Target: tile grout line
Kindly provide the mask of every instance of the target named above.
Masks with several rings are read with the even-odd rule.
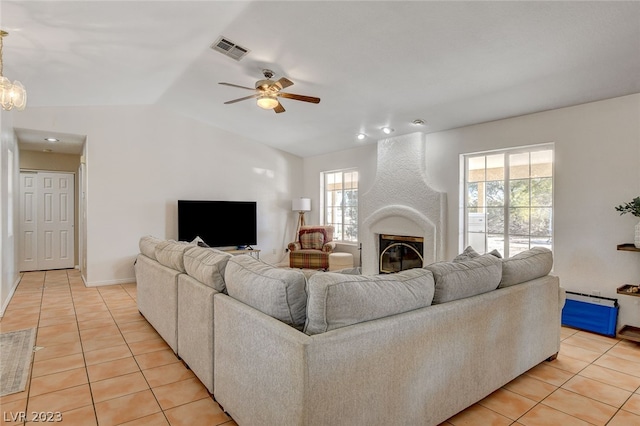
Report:
[[[90,379],[88,372],[88,366],[86,360],[83,341],[82,336],[80,332],[80,326],[77,313],[75,296],[72,288],[68,271],[66,271],[67,281],[69,288],[71,300],[73,306],[75,319],[76,319],[76,326],[78,330],[78,336],[84,365],[85,373],[87,379],[87,383],[89,390],[94,417],[96,421],[96,424],[100,424],[97,416],[97,412],[95,408],[96,403],[94,397]]]
[[[112,318],[130,353],[148,387],[162,414],[165,419],[170,426],[171,423],[160,403],[149,382],[143,371],[142,367],[139,363],[130,346],[129,343],[125,337],[119,323],[114,316],[109,305],[106,301],[101,291],[99,289],[97,290]],[[132,299],[135,303],[135,300],[121,285],[117,285]],[[129,420],[130,421],[138,420],[146,416],[141,417]],[[137,308],[137,301],[136,306]]]
[[[38,319],[36,325],[36,339],[34,345],[37,346],[37,340],[38,334],[40,330],[40,323],[42,316],[42,311],[45,285],[46,281],[46,272],[44,272],[42,280],[42,284],[40,288],[40,299],[38,315]],[[26,395],[25,408],[25,413],[28,412],[31,394],[31,383],[33,379],[33,372],[35,364],[35,358],[36,352],[34,346],[34,352],[33,352],[29,375],[29,383]],[[25,274],[21,273],[20,281],[16,287],[16,289],[19,287]],[[26,421],[21,424],[25,425]]]
[[[579,373],[586,369],[588,367],[592,365],[596,365],[595,362],[619,344],[623,340],[618,340],[617,342],[602,353],[595,359],[587,364],[589,365],[584,367],[575,373],[569,372],[573,374],[572,377],[563,382],[559,387],[537,404],[542,404],[545,400],[555,393],[560,389],[600,403],[606,405],[615,409],[616,410],[611,417],[607,420],[605,424],[607,424],[621,411],[627,411],[622,409],[622,405],[623,407],[629,399],[634,395],[638,388],[634,391],[631,394],[620,407],[617,407],[590,397],[571,390],[563,387],[568,381],[579,375]],[[549,405],[543,404],[549,407],[557,410],[573,417],[575,416],[567,412],[557,408],[548,406]],[[612,385],[593,379],[591,379],[603,384],[615,387],[621,390],[626,390]],[[576,335],[579,332],[576,332],[564,339],[561,339],[561,343],[568,338]],[[552,365],[552,367],[562,371],[566,371]],[[571,346],[575,346],[568,343],[564,343]],[[576,359],[568,356],[566,356],[567,358]],[[610,370],[618,372],[617,370],[609,369]],[[585,420],[580,419],[588,423],[591,423]],[[587,349],[585,348],[579,347],[582,349]],[[609,355],[615,357],[615,355]],[[601,367],[607,369],[607,367]]]

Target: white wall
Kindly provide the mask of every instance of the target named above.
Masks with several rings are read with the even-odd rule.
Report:
[[[133,278],[132,265],[139,237],[147,233],[169,238],[176,236],[175,200],[179,198],[215,198],[256,199],[259,204],[259,245],[266,259],[278,260],[284,255],[282,251],[292,236],[296,215],[291,212],[291,197],[311,196],[313,210],[307,214],[307,223],[319,223],[319,176],[321,171],[358,166],[361,178],[360,190],[365,193],[373,183],[376,170],[376,145],[369,142],[360,148],[301,159],[152,107],[97,107],[93,108],[32,108],[14,116],[14,126],[87,135],[88,189],[88,281],[94,285]],[[616,244],[632,241],[635,218],[628,215],[620,217],[613,207],[640,195],[640,94],[426,135],[426,177],[432,187],[447,194],[448,205],[446,258],[451,258],[461,250],[458,240],[459,155],[463,153],[549,142],[555,143],[555,271],[565,289],[619,298],[621,306],[619,325],[626,323],[640,326],[640,299],[616,294],[615,288],[626,283],[640,283],[640,253],[616,251]],[[5,288],[6,241],[3,232],[3,299]],[[4,135],[2,153],[6,152]]]
[[[15,237],[17,233],[16,222],[16,213],[17,203],[9,200],[9,188],[11,184],[13,194],[18,194],[18,176],[19,172],[18,161],[19,156],[16,139],[13,130],[12,122],[14,111],[8,112],[0,110],[0,201],[0,249],[0,316],[2,316],[8,304],[18,282],[19,277],[16,256],[17,245]]]
[[[350,168],[357,168],[359,172],[359,195],[368,192],[371,188],[375,179],[377,166],[377,145],[375,141],[364,142],[362,147],[316,156],[303,158],[304,188],[300,196],[311,198],[312,211],[305,214],[306,224],[320,224],[321,195],[320,190],[321,181],[320,172]],[[360,264],[360,254],[358,244],[340,244],[335,250],[353,254],[355,266]]]
[[[177,199],[254,200],[258,202],[258,248],[262,250],[261,259],[276,262],[282,258],[289,237],[285,232],[294,226],[291,203],[292,194],[300,193],[302,159],[153,106],[129,107],[30,108],[15,117],[14,127],[86,135],[87,193],[87,259],[86,280],[90,286],[131,281],[134,277],[133,263],[138,250],[138,240],[143,235],[149,234],[164,238],[177,238]]]
[[[426,155],[425,174],[432,188],[448,193],[446,258],[451,259],[464,248],[459,245],[459,156],[464,153],[551,142],[555,143],[555,200],[554,271],[560,278],[562,286],[568,290],[588,293],[599,292],[602,296],[618,298],[621,306],[618,326],[629,323],[640,327],[640,299],[616,294],[616,288],[626,283],[640,284],[640,253],[616,251],[616,244],[633,242],[634,226],[638,219],[628,215],[620,217],[613,207],[640,195],[640,94],[618,98],[430,134],[426,135]],[[370,144],[358,149],[304,159],[306,192],[318,191],[319,185],[315,176],[322,170],[358,166],[361,170],[361,188],[369,187],[375,174],[375,161],[369,161],[372,153]]]

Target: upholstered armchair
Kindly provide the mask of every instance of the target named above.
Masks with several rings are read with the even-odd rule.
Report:
[[[333,252],[336,244],[333,240],[334,226],[301,226],[297,236],[297,241],[288,244],[290,265],[291,268],[320,269],[328,269],[329,265],[329,254]]]

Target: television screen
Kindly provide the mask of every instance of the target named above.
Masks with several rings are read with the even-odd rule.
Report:
[[[257,203],[253,201],[212,201],[178,200],[178,240],[183,241],[191,241],[199,236],[209,247],[226,247],[230,246],[243,247],[257,244]]]

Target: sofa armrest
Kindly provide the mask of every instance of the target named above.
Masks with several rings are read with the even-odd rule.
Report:
[[[332,241],[324,244],[322,250],[324,252],[331,253],[335,250],[336,246],[336,242]]]
[[[224,294],[219,293],[214,296],[215,319],[214,324],[215,343],[214,348],[214,394],[218,402],[239,424],[290,425],[304,425],[303,403],[306,393],[306,346],[311,338],[305,334],[283,323]]]
[[[177,280],[181,272],[167,267],[152,259],[140,253],[134,266],[137,286],[137,306],[139,311],[167,343],[176,354],[177,352],[177,339],[178,331],[177,327],[178,293]]]
[[[290,251],[294,251],[302,249],[301,248],[301,246],[299,242],[292,242],[288,244],[288,248]]]

